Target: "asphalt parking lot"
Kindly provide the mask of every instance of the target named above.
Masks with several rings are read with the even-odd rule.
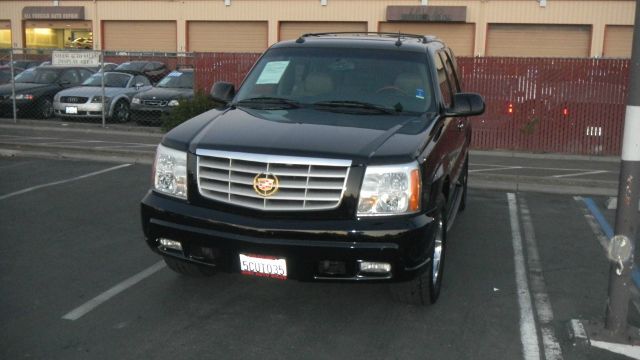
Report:
[[[174,274],[144,245],[137,206],[148,188],[150,167],[146,165],[17,157],[0,159],[0,237],[3,241],[0,269],[0,358],[67,359],[200,359],[204,358],[319,359],[354,358],[397,359],[523,359],[534,350],[545,359],[623,359],[599,349],[574,346],[565,333],[570,319],[601,319],[604,315],[609,266],[599,242],[585,217],[585,205],[571,194],[561,195],[472,189],[466,211],[459,216],[450,234],[443,292],[436,306],[420,308],[392,302],[385,285],[307,283],[249,278],[233,274],[220,274],[208,279],[190,279]],[[596,204],[604,204],[604,197],[594,197]]]

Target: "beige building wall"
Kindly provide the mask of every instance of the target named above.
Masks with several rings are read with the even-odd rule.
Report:
[[[91,1],[60,1],[63,6],[84,6],[86,20],[92,20],[95,47],[100,48],[101,28],[99,20],[171,20],[177,22],[177,51],[186,51],[187,32],[187,21],[207,20],[212,21],[268,21],[268,45],[278,42],[279,21],[365,21],[369,31],[377,31],[379,23],[386,20],[386,6],[391,5],[402,5],[419,6],[420,0],[327,0],[327,6],[322,6],[320,0],[228,0],[230,5],[226,6],[224,0],[187,0],[181,1],[139,0],[134,1],[106,0]],[[603,51],[605,25],[633,25],[635,1],[629,0],[622,1],[610,0],[547,0],[547,7],[540,7],[536,0],[429,0],[429,6],[467,6],[467,22],[476,24],[474,54],[482,57],[485,53],[487,25],[491,23],[505,23],[572,24],[589,25],[593,28],[590,56],[601,56]],[[0,0],[1,18],[11,20],[13,46],[23,46],[22,11],[23,6],[52,6],[52,1],[24,1]]]

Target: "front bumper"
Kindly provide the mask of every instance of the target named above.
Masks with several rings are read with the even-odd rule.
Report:
[[[216,267],[225,272],[239,272],[239,253],[254,254],[286,258],[289,278],[306,281],[318,280],[341,281],[405,281],[413,278],[425,270],[430,261],[436,227],[432,214],[421,214],[373,219],[351,220],[321,220],[269,219],[235,214],[197,206],[150,191],[142,201],[141,210],[143,228],[147,243],[153,251],[166,256],[172,256],[187,261]],[[357,265],[361,261],[386,262],[392,264],[391,274],[378,275],[361,274]],[[183,251],[165,249],[159,245],[158,238],[167,238],[181,242]],[[343,264],[344,272],[327,272],[322,266],[328,262]]]
[[[57,116],[66,117],[83,117],[102,118],[102,103],[91,103],[91,102],[79,104],[75,103],[68,103],[54,102],[53,106],[54,108],[54,112]],[[66,113],[67,107],[74,107],[77,109],[77,113]],[[111,117],[110,110],[109,113],[105,114],[106,117]],[[110,103],[104,104],[110,109]]]
[[[174,108],[167,106],[155,106],[140,104],[132,104],[130,109],[132,117],[137,120],[142,120],[150,122],[160,122],[162,115],[170,112]]]
[[[27,100],[23,99],[21,100],[16,100],[16,109],[18,113],[27,113],[30,111],[36,112],[34,107],[35,101],[33,100]],[[0,102],[0,113],[4,113],[8,114],[12,112],[13,106],[13,101],[10,99],[6,99],[1,101]]]

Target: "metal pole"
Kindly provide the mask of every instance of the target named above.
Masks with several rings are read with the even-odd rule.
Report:
[[[640,56],[640,0],[636,0],[634,33],[630,69],[629,92],[626,110],[618,194],[618,202],[615,225],[615,235],[610,244],[610,257],[612,261],[610,269],[609,295],[607,304],[605,328],[615,336],[626,336],[628,327],[627,321],[630,292],[630,288],[633,284],[631,276],[634,264],[634,251],[639,219],[638,212],[638,205],[640,189]]]
[[[102,127],[105,128],[106,126],[105,105],[105,90],[104,81],[105,77],[104,64],[104,52],[105,51],[101,50],[101,69],[100,67],[101,75],[101,90],[102,112]]]
[[[17,123],[17,112],[16,103],[15,78],[14,80],[15,75],[14,68],[13,53],[14,49],[12,48],[11,47],[10,54],[10,63],[11,81],[12,97],[11,95],[12,101],[12,107],[13,117],[14,123]]]

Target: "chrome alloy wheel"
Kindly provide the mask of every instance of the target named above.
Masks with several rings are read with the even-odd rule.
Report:
[[[441,271],[441,267],[442,261],[441,263],[443,248],[443,232],[444,226],[442,220],[438,220],[438,227],[434,244],[433,258],[432,265],[432,283],[436,285],[440,275]]]

